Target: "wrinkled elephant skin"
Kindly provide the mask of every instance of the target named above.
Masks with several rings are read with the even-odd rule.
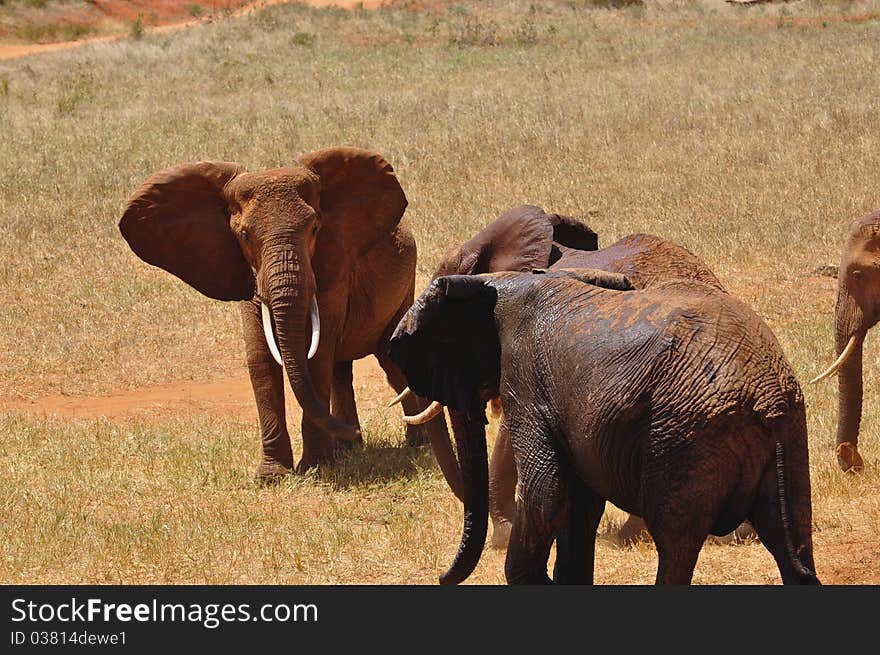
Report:
[[[625,275],[585,269],[565,269],[541,274],[506,273],[439,277],[416,301],[391,338],[391,354],[415,393],[448,406],[459,451],[465,498],[464,527],[457,557],[440,582],[457,583],[467,578],[479,560],[487,533],[489,484],[485,451],[485,402],[499,394],[519,474],[519,492],[504,572],[509,583],[546,583],[548,558],[553,540],[558,544],[554,582],[591,584],[596,531],[606,500],[644,519],[658,551],[657,583],[690,583],[700,549],[709,534],[724,535],[748,518],[775,559],[784,583],[817,583],[812,554],[810,481],[805,410],[801,389],[773,333],[746,305],[706,283],[676,280],[634,291]]]

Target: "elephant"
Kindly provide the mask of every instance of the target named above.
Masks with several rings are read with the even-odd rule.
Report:
[[[623,273],[636,288],[646,288],[654,284],[678,278],[700,281],[724,292],[722,284],[707,265],[684,247],[663,238],[647,234],[632,234],[603,249],[598,249],[598,235],[589,227],[575,219],[557,214],[547,214],[542,208],[532,205],[523,205],[508,210],[465,243],[448,251],[436,269],[433,280],[445,275],[491,273],[505,271],[529,271],[534,269],[587,268]],[[516,469],[508,431],[502,416],[490,463],[490,514],[493,525],[491,545],[496,548],[506,548],[515,512]],[[630,543],[646,534],[644,521],[631,515],[616,534],[621,543]],[[726,539],[743,540],[754,536],[754,532],[746,523]]]
[[[352,383],[352,361],[373,354],[397,393],[405,387],[404,376],[388,357],[388,339],[414,298],[416,243],[403,215],[408,202],[391,165],[378,153],[351,147],[331,147],[303,154],[291,166],[249,173],[238,163],[213,161],[186,163],[152,174],[128,200],[118,227],[134,253],[146,262],[169,272],[212,299],[240,302],[247,363],[258,411],[263,452],[256,479],[269,482],[294,470],[291,444],[285,417],[283,367],[302,411],[302,456],[295,469],[298,473],[333,460],[341,447],[362,442]],[[458,468],[444,421],[433,421],[422,427],[407,426],[407,442],[421,444],[426,434],[453,489],[459,494]],[[406,399],[410,412],[422,412],[427,402],[414,396]]]
[[[658,551],[657,583],[689,584],[701,547],[709,534],[727,534],[748,517],[776,562],[784,583],[818,583],[812,551],[809,457],[803,395],[794,374],[773,333],[748,306],[712,286],[692,280],[673,280],[635,291],[625,275],[586,269],[562,269],[538,274],[513,272],[437,278],[419,297],[398,326],[390,342],[390,353],[416,394],[448,407],[462,471],[465,523],[458,552],[439,582],[452,585],[465,581],[479,561],[487,534],[489,488],[484,406],[488,398],[500,396],[520,475],[516,514],[505,561],[505,579],[510,583],[550,583],[546,567],[554,538],[558,547],[552,582],[587,585],[593,581],[596,530],[606,501],[644,518]]]
[[[860,472],[865,464],[858,450],[858,439],[861,419],[863,394],[862,369],[863,341],[868,330],[880,320],[880,210],[854,221],[850,226],[848,236],[844,244],[838,271],[838,287],[835,311],[835,331],[837,359],[830,367],[810,382],[815,383],[838,374],[838,413],[836,451],[839,466],[843,471]]]

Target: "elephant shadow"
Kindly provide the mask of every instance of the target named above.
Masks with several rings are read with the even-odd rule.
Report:
[[[429,478],[440,472],[429,445],[411,446],[406,444],[403,433],[395,436],[390,429],[374,430],[365,431],[363,445],[345,449],[332,464],[319,467],[315,475],[317,479],[332,486],[336,490],[345,490],[368,484],[380,484],[413,481],[419,478]]]

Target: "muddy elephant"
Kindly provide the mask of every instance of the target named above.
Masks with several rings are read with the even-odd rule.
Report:
[[[299,472],[332,460],[338,448],[361,440],[352,382],[352,361],[374,354],[397,392],[405,387],[404,377],[387,356],[387,345],[393,329],[413,301],[416,246],[411,232],[402,218],[408,202],[391,165],[380,155],[363,149],[336,147],[303,154],[289,167],[249,173],[238,163],[207,161],[181,164],[151,175],[130,198],[118,226],[133,251],[144,261],[168,271],[212,299],[240,302],[247,362],[259,415],[263,455],[257,471],[258,479],[270,480],[293,470],[293,456],[285,416],[282,366],[286,369],[294,395],[302,409],[302,456],[296,468]],[[437,420],[421,428],[407,427],[407,441],[418,444],[426,433],[456,491],[458,471],[444,422]],[[412,412],[419,413],[427,403],[412,396],[406,400]]]
[[[507,211],[462,245],[448,251],[436,270],[433,279],[452,274],[474,274],[565,267],[598,269],[625,274],[635,288],[643,288],[677,278],[700,281],[723,292],[721,283],[705,263],[685,248],[661,237],[645,234],[635,234],[624,237],[606,248],[598,249],[598,237],[592,229],[573,218],[547,213],[538,206],[524,205]],[[502,414],[490,464],[490,514],[493,525],[491,544],[497,548],[506,548],[515,512],[516,469],[509,434]],[[622,543],[629,543],[645,534],[645,524],[638,516],[630,516],[616,535]],[[744,539],[755,534],[746,523],[727,539]]]
[[[853,222],[843,248],[838,275],[838,289],[835,312],[835,333],[837,360],[825,371],[810,382],[814,383],[838,373],[838,414],[836,448],[838,463],[842,470],[858,472],[863,469],[863,460],[858,451],[858,441],[862,410],[863,391],[862,370],[863,343],[868,330],[880,320],[880,210]]]
[[[467,241],[448,250],[432,277],[432,281],[444,275],[461,274],[470,275],[503,271],[530,271],[537,268],[546,268],[561,258],[564,252],[595,251],[598,246],[598,236],[591,228],[575,219],[559,214],[549,214],[539,207],[531,205],[521,205],[505,212]],[[492,536],[497,538],[499,547],[506,546],[512,512],[516,473],[509,442],[503,425],[496,440],[496,455],[493,461],[494,473],[492,479],[497,484],[499,493],[493,488],[493,520],[497,524]],[[404,420],[411,425],[417,425],[424,421],[444,420],[440,406],[436,403],[424,412],[416,416],[405,415]],[[408,395],[405,391],[389,404],[389,408]],[[451,483],[460,484],[460,475],[452,478]]]
[[[606,500],[645,519],[658,551],[657,583],[689,583],[703,543],[709,534],[726,534],[748,517],[777,564],[784,583],[816,583],[811,540],[811,502],[806,420],[802,393],[790,366],[771,330],[746,305],[705,283],[677,280],[634,291],[625,275],[584,269],[564,269],[543,274],[506,273],[440,277],[418,298],[392,336],[390,353],[415,393],[449,407],[462,470],[465,501],[464,528],[458,554],[440,582],[452,584],[465,580],[479,561],[487,533],[488,493],[485,399],[500,395],[519,473],[517,509],[504,571],[509,583],[548,583],[547,566],[552,541],[557,541],[556,583],[592,583],[595,535]]]

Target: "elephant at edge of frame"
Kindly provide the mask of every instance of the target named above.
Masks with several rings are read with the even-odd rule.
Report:
[[[843,247],[838,272],[838,288],[835,310],[835,336],[837,359],[830,367],[813,379],[812,384],[838,374],[838,414],[836,444],[836,455],[842,471],[860,472],[865,465],[857,447],[862,413],[863,389],[863,345],[866,334],[880,319],[880,210],[852,222]]]
[[[295,469],[300,472],[333,460],[341,446],[362,443],[352,383],[352,361],[374,354],[397,393],[405,388],[404,376],[388,357],[388,339],[414,299],[416,244],[403,215],[408,202],[391,165],[379,154],[358,148],[331,147],[304,154],[291,166],[251,173],[235,162],[207,161],[181,164],[151,175],[129,199],[118,227],[133,251],[143,260],[171,273],[212,299],[240,302],[248,368],[259,416],[263,452],[256,479],[268,482],[291,472],[295,465],[285,416],[283,366],[302,411],[302,456]],[[444,421],[437,420],[420,427],[406,426],[407,443],[422,444],[426,433],[445,475],[460,496],[459,472]],[[428,403],[414,395],[406,400],[410,412],[420,413]]]
[[[689,584],[706,536],[726,534],[748,517],[777,564],[784,583],[817,584],[812,549],[809,457],[804,399],[799,384],[773,333],[747,305],[706,284],[679,279],[636,291],[623,274],[585,269],[563,269],[542,274],[508,273],[440,277],[415,302],[393,334],[390,351],[414,393],[448,407],[461,465],[465,500],[464,523],[459,550],[440,583],[456,584],[465,580],[479,563],[488,527],[488,474],[485,401],[500,395],[515,454],[520,487],[504,572],[508,583],[548,583],[547,568],[551,545],[556,540],[555,583],[590,584],[593,580],[596,530],[606,501],[644,518],[658,551],[657,583]]]
[[[509,209],[462,245],[449,250],[437,268],[433,280],[445,275],[463,274],[470,275],[505,271],[526,272],[534,269],[587,268],[623,273],[638,290],[673,279],[688,279],[702,282],[724,292],[721,282],[702,260],[685,248],[664,238],[642,233],[627,235],[608,247],[598,249],[598,235],[589,227],[576,219],[556,214],[548,214],[541,208],[530,204]],[[492,413],[501,419],[490,462],[490,516],[493,525],[491,547],[506,548],[514,517],[517,474],[509,434],[497,399],[491,399]],[[631,514],[616,533],[617,540],[626,545],[647,536],[644,520]],[[743,541],[756,536],[751,526],[745,522],[723,541]],[[418,421],[418,417],[404,417],[407,422]]]

